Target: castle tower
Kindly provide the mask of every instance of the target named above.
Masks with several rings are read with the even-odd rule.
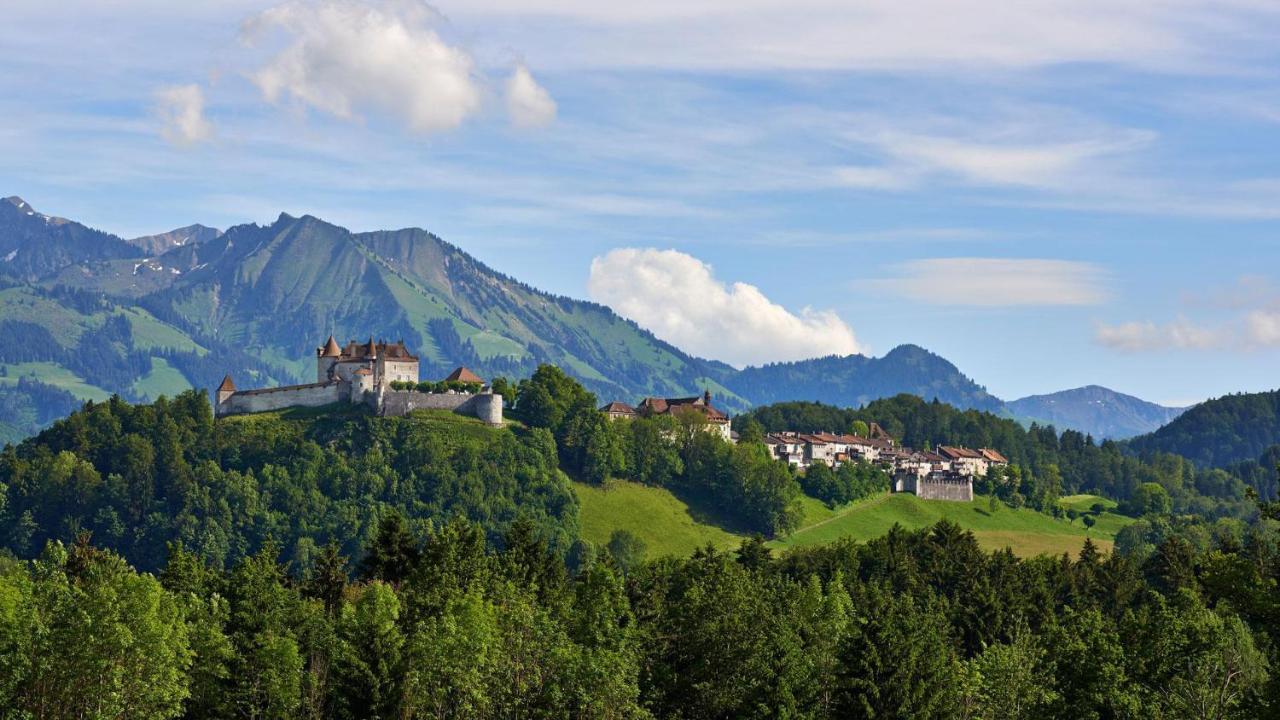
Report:
[[[237,392],[235,386],[229,374],[227,374],[215,392],[216,405],[215,403],[215,415],[221,415],[226,402]]]
[[[331,378],[331,372],[341,354],[341,350],[331,334],[323,347],[317,349],[317,382],[323,383],[328,382]]]

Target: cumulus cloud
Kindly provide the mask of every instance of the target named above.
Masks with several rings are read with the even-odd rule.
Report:
[[[876,284],[909,299],[930,304],[977,306],[1072,306],[1095,305],[1104,302],[1108,295],[1105,285],[1106,273],[1097,265],[1082,262],[1047,259],[975,258],[937,258],[912,261],[902,265],[900,277],[880,281]]]
[[[592,261],[588,287],[591,297],[655,333],[660,338],[696,355],[718,359],[738,366],[861,352],[851,328],[833,312],[805,308],[796,314],[768,299],[757,287],[741,282],[728,285],[715,277],[710,266],[694,257],[674,250],[624,248],[614,250]]]
[[[538,83],[525,65],[521,63],[515,69],[506,83],[506,105],[511,122],[515,127],[532,128],[546,126],[556,117],[557,105],[545,88]]]
[[[199,85],[193,84],[162,87],[157,93],[157,103],[156,110],[161,122],[161,134],[168,141],[176,145],[187,146],[211,139],[213,135],[213,126],[205,116],[203,92]]]
[[[483,95],[472,57],[465,50],[448,44],[433,28],[439,17],[424,3],[400,0],[366,3],[349,0],[296,1],[273,7],[245,21],[243,37],[253,43],[275,32],[287,37],[284,47],[251,75],[266,101],[277,103],[287,100],[345,119],[356,119],[365,108],[373,108],[401,119],[410,129],[424,133],[452,129],[480,110]]]
[[[1226,339],[1226,335],[1219,331],[1197,325],[1181,318],[1174,322],[1163,324],[1148,322],[1130,322],[1113,325],[1101,324],[1096,328],[1095,339],[1100,345],[1127,352],[1137,352],[1176,349],[1209,349],[1220,346]]]

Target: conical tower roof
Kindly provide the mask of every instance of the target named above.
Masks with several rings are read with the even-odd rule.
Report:
[[[339,357],[341,354],[341,350],[332,335],[330,335],[323,349],[321,357]]]
[[[235,392],[236,390],[235,386],[229,374],[227,373],[217,389],[218,392]]]

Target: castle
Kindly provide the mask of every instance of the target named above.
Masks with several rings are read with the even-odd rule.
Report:
[[[341,348],[331,335],[324,345],[316,349],[316,383],[237,391],[229,373],[216,390],[215,415],[222,416],[278,410],[296,407],[316,407],[339,403],[364,404],[381,416],[400,416],[417,409],[442,409],[476,417],[491,425],[501,425],[503,421],[502,397],[494,394],[481,378],[465,368],[459,368],[442,381],[447,389],[431,388],[434,392],[419,389],[419,358],[411,353],[402,340],[395,343],[370,339],[367,343],[349,342]]]

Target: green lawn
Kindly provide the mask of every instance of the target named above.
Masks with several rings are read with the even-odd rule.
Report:
[[[1086,529],[1080,519],[1072,523],[1027,509],[1015,510],[1001,504],[993,514],[985,497],[970,503],[921,500],[911,494],[884,494],[832,510],[813,498],[802,498],[805,515],[801,528],[790,536],[769,542],[771,547],[780,550],[829,543],[846,537],[864,541],[884,535],[896,524],[912,530],[927,527],[945,518],[972,532],[981,546],[990,550],[1008,547],[1021,557],[1045,554],[1077,553],[1088,536],[1104,551],[1112,549],[1115,533],[1133,520],[1110,512],[1102,514],[1093,530]],[[604,488],[578,483],[573,484],[581,505],[582,536],[599,546],[605,544],[614,530],[627,529],[645,541],[650,558],[671,555],[683,556],[708,543],[723,549],[734,549],[745,536],[702,514],[669,491],[616,480]]]
[[[135,348],[141,350],[148,350],[156,348],[170,348],[180,351],[193,351],[201,355],[207,354],[207,350],[196,343],[184,333],[175,327],[159,320],[145,310],[138,308],[125,308],[120,311],[128,320],[130,324]]]

